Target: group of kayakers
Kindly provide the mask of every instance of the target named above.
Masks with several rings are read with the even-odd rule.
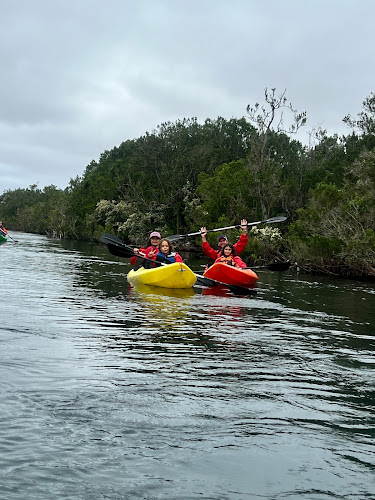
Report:
[[[247,229],[248,225],[247,220],[242,219],[240,227],[242,232],[238,241],[233,245],[230,243],[225,235],[220,235],[217,240],[219,250],[213,249],[207,241],[206,237],[207,233],[206,227],[201,227],[200,233],[202,238],[202,249],[204,254],[216,262],[224,263],[231,266],[239,268],[245,268],[247,264],[238,256],[246,247],[248,240]],[[134,248],[134,253],[147,259],[166,263],[183,262],[182,258],[178,253],[174,251],[172,243],[166,238],[161,238],[160,232],[154,231],[150,234],[148,243],[143,248]],[[135,256],[131,258],[131,265],[136,266],[137,257]],[[154,264],[145,261],[141,263],[145,267],[150,267]]]

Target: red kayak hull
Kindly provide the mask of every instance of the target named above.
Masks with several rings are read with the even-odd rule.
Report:
[[[236,285],[244,287],[250,287],[255,285],[258,279],[258,277],[256,273],[250,269],[246,269],[238,268],[221,263],[215,263],[209,268],[204,272],[203,276],[224,283],[231,285]]]

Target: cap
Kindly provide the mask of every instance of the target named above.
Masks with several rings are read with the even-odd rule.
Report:
[[[227,240],[227,237],[224,235],[220,235],[217,239],[218,243],[220,239],[224,239]]]
[[[157,238],[161,239],[161,236],[159,232],[155,231],[153,232],[151,232],[150,237],[150,238],[155,237],[159,237]]]

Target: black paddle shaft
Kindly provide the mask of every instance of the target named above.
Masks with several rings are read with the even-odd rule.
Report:
[[[256,290],[243,287],[236,285],[232,285],[209,278],[196,274],[197,280],[197,284],[204,286],[214,287],[218,285],[229,289],[233,293],[237,295],[256,295]]]

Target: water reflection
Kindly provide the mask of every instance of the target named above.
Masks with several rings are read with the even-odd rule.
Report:
[[[136,302],[141,308],[143,313],[143,317],[147,326],[156,325],[164,331],[169,330],[174,331],[181,330],[186,323],[189,316],[195,293],[193,289],[168,289],[138,284],[129,288],[128,296],[128,300]]]
[[[230,296],[231,294],[228,288],[223,287],[219,285],[216,285],[218,286],[202,288],[202,295],[210,295],[226,297],[226,296]]]
[[[172,291],[148,287],[131,287],[127,282],[128,261],[111,257],[103,246],[77,242],[63,242],[38,235],[19,235],[20,244],[3,246],[0,254],[4,257],[0,306],[1,313],[0,414],[0,488],[7,499],[129,498],[208,499],[281,498],[311,500],[330,498],[360,499],[373,498],[374,446],[374,326],[375,296],[373,285],[261,271],[256,297],[239,297],[219,288]]]
[[[193,288],[179,289],[171,289],[142,284],[138,283],[134,283],[133,288],[134,292],[139,294],[141,296],[146,296],[150,295],[160,297],[173,297],[178,298],[191,297],[195,295],[195,292]]]

